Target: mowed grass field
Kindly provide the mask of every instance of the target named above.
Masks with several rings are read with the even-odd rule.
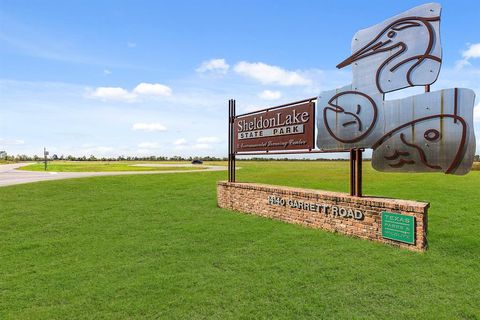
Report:
[[[416,253],[377,243],[221,209],[216,206],[216,181],[226,179],[226,172],[194,172],[186,174],[101,177],[44,182],[0,188],[0,319],[140,319],[298,319],[302,318],[367,319],[480,319],[480,171],[474,171],[462,177],[439,174],[389,174],[374,172],[366,162],[364,168],[364,194],[429,201],[429,250],[425,253]],[[348,162],[246,162],[238,161],[237,180],[340,191],[348,191]]]
[[[101,172],[124,171],[160,171],[183,170],[198,170],[205,169],[205,166],[200,165],[190,166],[190,162],[179,162],[135,161],[55,161],[49,161],[47,164],[47,171],[52,172]],[[45,165],[41,161],[33,164],[19,168],[19,170],[36,171],[45,171]],[[181,167],[177,166],[166,166],[162,167],[156,166],[135,166],[135,164],[145,164],[180,165],[186,165]]]

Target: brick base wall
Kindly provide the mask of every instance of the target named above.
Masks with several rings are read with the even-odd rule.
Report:
[[[427,243],[427,219],[428,203],[394,199],[371,197],[355,197],[342,193],[249,183],[233,183],[221,181],[217,183],[217,201],[219,207],[257,215],[283,221],[345,234],[351,236],[382,242],[415,251],[425,251]],[[415,217],[414,228],[415,232],[414,245],[384,238],[382,234],[382,215],[383,211]]]

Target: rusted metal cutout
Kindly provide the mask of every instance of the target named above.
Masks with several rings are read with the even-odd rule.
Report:
[[[339,89],[322,92],[318,98],[317,103],[318,108],[317,123],[317,147],[322,150],[337,149],[349,150],[353,148],[369,148],[379,137],[378,132],[382,130],[383,125],[382,102],[382,95],[378,94],[371,95],[359,90],[354,90],[350,85]]]
[[[441,49],[439,29],[441,6],[435,2],[416,7],[374,26],[361,30],[355,34],[352,44],[352,55],[338,64],[338,69],[352,64],[353,84],[341,88],[320,93],[317,102],[318,107],[317,128],[317,147],[322,150],[335,149],[350,150],[360,148],[373,148],[372,166],[378,171],[408,172],[443,172],[449,174],[465,174],[471,170],[476,145],[473,124],[473,111],[475,96],[473,90],[457,88],[431,92],[430,85],[436,81],[441,67]],[[402,89],[411,86],[425,86],[425,93],[397,100],[384,101],[384,93]]]
[[[352,55],[338,64],[336,68],[342,68],[352,64],[353,78],[352,87],[370,93],[385,93],[412,86],[421,86],[430,85],[435,82],[440,71],[442,56],[439,27],[440,21],[441,5],[434,3],[418,6],[374,26],[358,31],[352,41]]]
[[[420,94],[403,99],[384,102],[384,118],[389,119],[399,119],[395,121],[390,121],[386,126],[382,136],[372,146],[373,151],[372,165],[376,170],[383,171],[406,172],[443,172],[449,174],[465,174],[470,171],[473,161],[476,145],[473,127],[473,108],[475,96],[473,90],[456,88]],[[403,159],[403,165],[395,165],[391,158],[396,153],[400,153],[398,159]]]

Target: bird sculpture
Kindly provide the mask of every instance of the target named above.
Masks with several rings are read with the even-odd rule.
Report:
[[[432,8],[428,11],[434,14],[428,17],[410,16],[396,19],[389,23],[369,41],[359,49],[354,49],[361,45],[359,39],[370,39],[378,28],[370,28],[360,31],[355,35],[352,46],[355,51],[352,55],[337,65],[339,69],[356,62],[353,73],[354,77],[353,82],[354,86],[365,79],[363,73],[371,73],[371,66],[378,65],[375,74],[375,85],[379,93],[384,93],[410,86],[421,85],[429,85],[435,81],[439,73],[441,61],[441,51],[440,42],[434,26],[438,26],[440,19],[439,15],[440,8]],[[365,89],[365,82],[361,85]]]

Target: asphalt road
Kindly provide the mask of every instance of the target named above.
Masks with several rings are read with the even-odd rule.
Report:
[[[205,166],[206,168],[202,170],[181,170],[159,171],[129,171],[107,172],[48,172],[34,171],[14,170],[32,163],[17,163],[13,164],[0,165],[0,187],[41,181],[56,180],[97,176],[105,176],[141,174],[159,174],[182,173],[190,173],[210,171],[220,171],[227,170],[227,167],[221,166]],[[172,166],[179,167],[179,165],[166,165],[143,164],[142,166]],[[181,166],[191,166],[189,165],[180,165]]]

